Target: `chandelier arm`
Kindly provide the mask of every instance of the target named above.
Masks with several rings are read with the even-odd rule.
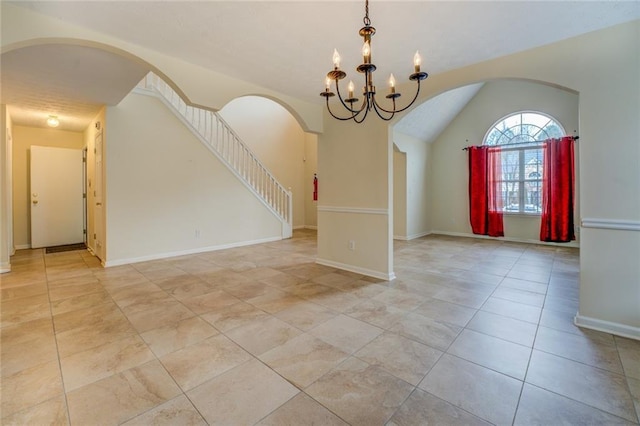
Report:
[[[373,102],[373,107],[375,111],[379,118],[385,121],[390,121],[394,117],[396,112],[394,111],[388,111],[379,106],[374,97]],[[391,114],[389,117],[385,117],[381,114],[380,110],[385,112]],[[394,105],[394,110],[395,108],[395,100],[393,101]]]
[[[374,109],[375,107],[377,113],[379,110],[389,114],[394,114],[398,112],[400,112],[396,110],[395,99],[392,99],[393,106],[393,110],[388,110],[381,106],[377,101],[374,96],[373,100],[374,102]],[[379,112],[378,115],[381,118],[383,118],[380,114]]]
[[[355,117],[360,113],[351,113],[353,114],[349,117],[340,117],[336,115],[331,111],[329,103],[329,99],[327,96],[326,101],[327,105],[327,109],[331,116],[336,119],[342,121],[355,120]]]
[[[417,80],[417,89],[415,94],[413,98],[409,104],[403,108],[399,110],[395,111],[398,112],[402,112],[406,110],[414,104],[414,103],[417,99],[419,95],[421,86],[420,80]]]
[[[410,103],[403,108],[396,110],[395,107],[395,100],[394,103],[394,109],[393,111],[389,111],[383,108],[382,106],[378,105],[379,108],[383,111],[389,113],[393,113],[393,114],[402,112],[406,110],[413,105],[413,104],[417,99],[418,96],[420,92],[420,80],[416,80],[417,82],[417,89],[415,94],[413,98]]]
[[[342,97],[340,93],[338,84],[338,80],[336,80],[336,89],[337,95],[344,108],[346,109],[353,114],[355,115],[353,116],[360,114],[364,108],[365,104],[365,100],[363,98],[363,101],[362,106],[358,109],[354,109],[346,104]]]
[[[359,114],[355,116],[354,116],[353,120],[358,124],[361,124],[366,118],[368,114],[369,110],[369,108],[365,108],[364,110],[364,114],[360,120],[357,119],[357,117]],[[364,106],[364,103],[363,104]]]

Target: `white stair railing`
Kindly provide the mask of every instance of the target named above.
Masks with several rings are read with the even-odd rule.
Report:
[[[282,224],[282,238],[290,238],[292,234],[292,193],[279,183],[276,179],[258,159],[220,115],[212,111],[188,105],[177,92],[160,77],[150,72],[145,77],[136,88],[139,93],[151,92],[159,97],[223,163],[279,218]]]

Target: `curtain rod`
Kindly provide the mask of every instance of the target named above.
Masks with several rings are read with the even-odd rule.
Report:
[[[545,142],[543,141],[539,141],[535,142],[524,142],[506,145],[506,147],[509,147],[514,146],[527,144],[540,143]],[[569,136],[567,137],[572,137],[574,141],[577,141],[579,138],[579,136]],[[470,147],[466,147],[461,149],[464,151],[467,151],[469,148]],[[500,145],[491,145],[494,146],[502,146]]]

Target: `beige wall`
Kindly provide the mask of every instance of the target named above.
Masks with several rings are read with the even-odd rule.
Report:
[[[31,244],[30,223],[30,198],[29,194],[30,176],[30,149],[32,145],[64,148],[81,149],[85,147],[83,133],[47,128],[38,128],[13,125],[13,139],[14,143],[13,156],[13,221],[14,243],[17,248],[29,248]]]
[[[637,303],[640,299],[640,229],[640,124],[637,116],[640,109],[640,89],[638,83],[640,72],[640,21],[635,21],[549,45],[444,73],[432,75],[423,86],[420,99],[428,99],[450,89],[477,82],[506,78],[518,78],[542,81],[572,89],[579,93],[580,177],[580,211],[583,224],[581,232],[580,308],[577,321],[592,327],[640,338],[640,311]],[[388,210],[392,204],[389,188],[393,180],[391,166],[393,157],[389,145],[390,137],[384,126],[375,121],[364,125],[337,122],[325,114],[325,131],[319,138],[319,169],[336,174],[335,179],[328,179],[324,187],[329,202]],[[377,223],[353,222],[339,216],[320,212],[318,255],[320,259],[332,256],[335,263],[341,263],[352,269],[357,269],[373,258],[377,259],[375,271],[385,273],[392,272],[391,237],[379,240],[376,246],[356,258],[342,248],[346,237],[340,233],[347,229],[351,235],[369,235],[384,236],[391,227],[388,220]],[[411,89],[403,83],[397,90],[409,93]],[[332,240],[339,241],[337,251],[327,242]],[[602,238],[609,242],[606,246],[597,242]],[[367,182],[369,190],[363,190],[362,182]],[[634,259],[622,264],[619,259]],[[372,166],[362,167],[361,162]]]
[[[0,163],[1,167],[0,174],[0,274],[11,271],[10,257],[14,251],[13,232],[12,227],[13,207],[12,194],[13,190],[12,185],[13,180],[12,171],[12,152],[13,148],[12,135],[12,121],[7,106],[1,103],[0,108]]]
[[[394,239],[407,240],[407,154],[397,150],[397,147],[394,147],[393,154],[393,231]]]
[[[394,143],[401,151],[406,153],[406,181],[405,185],[406,213],[406,233],[402,236],[408,239],[414,239],[428,234],[431,230],[431,204],[432,200],[431,177],[431,144],[402,133],[394,132]],[[394,192],[394,205],[396,202],[396,196]]]
[[[210,250],[255,242],[281,239],[281,223],[157,98],[130,93],[117,107],[108,107],[106,114],[106,152],[107,266]]]
[[[578,130],[578,95],[574,92],[531,82],[510,80],[495,80],[486,84],[434,142],[432,146],[433,156],[432,178],[431,187],[433,196],[432,209],[432,232],[459,235],[472,235],[469,219],[468,186],[468,157],[463,148],[469,145],[481,145],[486,132],[500,119],[514,112],[525,111],[539,111],[551,116],[560,122],[569,136]],[[539,242],[540,216],[504,215],[505,238],[535,242]],[[579,223],[579,200],[576,200],[575,224]],[[579,173],[576,174],[576,191],[579,191]]]
[[[305,170],[305,133],[295,119],[284,107],[269,99],[253,96],[248,96],[235,99],[218,112],[257,157],[285,188],[291,189],[293,197],[293,227],[301,227],[305,226],[305,206],[304,191],[306,187],[304,182]]]

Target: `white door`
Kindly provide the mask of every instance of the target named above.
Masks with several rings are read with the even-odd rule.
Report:
[[[32,146],[31,151],[30,173],[31,181],[30,189],[31,197],[31,242],[32,248],[48,247],[83,242],[83,173],[82,150],[50,147]]]

